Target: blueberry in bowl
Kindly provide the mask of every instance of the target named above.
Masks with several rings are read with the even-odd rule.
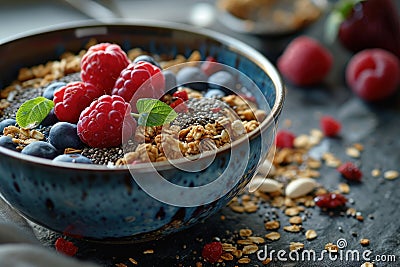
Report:
[[[124,243],[158,239],[191,226],[197,222],[210,216],[224,206],[248,184],[273,145],[275,124],[283,106],[284,88],[279,74],[269,61],[249,46],[222,34],[172,23],[115,21],[106,24],[86,22],[55,26],[4,40],[0,43],[1,101],[10,104],[0,112],[0,120],[11,119],[15,120],[3,128],[0,146],[0,194],[27,219],[52,230],[92,241]],[[50,62],[53,67],[40,77],[32,77],[32,69]],[[118,75],[98,74],[109,66],[118,66]],[[43,94],[48,86],[57,82],[66,84],[50,93]],[[216,66],[203,71],[214,61]],[[22,86],[25,90],[17,90],[12,86]],[[92,67],[97,74],[91,75]],[[28,43],[32,49],[27,50]]]

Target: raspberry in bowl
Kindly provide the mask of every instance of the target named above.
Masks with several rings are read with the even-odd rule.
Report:
[[[0,81],[2,101],[6,107],[2,110],[1,119],[17,119],[5,127],[2,134],[17,142],[13,150],[0,145],[0,192],[9,203],[28,219],[54,231],[91,240],[120,243],[157,239],[186,228],[213,214],[230,201],[252,178],[274,141],[274,123],[278,120],[284,97],[283,84],[274,66],[259,53],[241,42],[217,33],[174,24],[145,23],[135,24],[116,22],[108,24],[85,23],[64,25],[57,28],[47,29],[4,41],[0,46],[0,68],[3,74]],[[93,49],[89,53],[100,53],[91,60],[97,61],[97,68],[109,68],[102,60],[109,44],[113,44],[113,52],[121,70],[117,77],[82,76],[82,71],[88,74],[93,66],[88,55],[82,64],[82,56],[97,44],[101,46],[101,50]],[[65,83],[53,90],[54,98],[41,95],[52,83]],[[210,58],[219,66],[202,72]],[[28,101],[27,107],[40,107],[47,112],[34,113],[33,108],[19,109]],[[34,114],[40,117],[35,125],[25,114]],[[37,143],[29,153],[21,153],[31,143]],[[47,65],[41,77],[33,75]],[[29,154],[34,149],[40,149],[40,156]],[[183,57],[187,59],[182,65],[175,60]],[[32,43],[38,44],[28,51],[26,47]],[[131,83],[144,79],[139,86]],[[61,112],[54,108],[59,102]],[[85,64],[91,67],[80,71]],[[67,134],[67,138],[62,138],[62,133]],[[189,74],[199,78],[189,78]]]

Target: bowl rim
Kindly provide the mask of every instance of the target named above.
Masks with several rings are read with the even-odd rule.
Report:
[[[8,43],[24,38],[28,38],[38,35],[67,30],[75,30],[80,28],[125,26],[138,27],[150,27],[173,31],[175,30],[210,38],[226,46],[231,50],[248,58],[268,75],[275,88],[275,101],[267,116],[261,123],[257,129],[247,134],[249,140],[256,137],[276,122],[282,110],[285,97],[285,87],[281,76],[277,69],[267,58],[254,48],[247,44],[239,40],[222,33],[208,29],[181,23],[154,20],[134,19],[113,19],[105,22],[101,22],[94,20],[86,20],[69,22],[42,27],[17,34],[11,36],[0,40],[0,47]],[[119,171],[126,172],[132,167],[127,165],[119,166],[113,166],[93,164],[81,164],[65,162],[55,162],[50,159],[47,159],[23,154],[0,146],[0,154],[5,155],[18,160],[22,160],[28,163],[35,164],[64,169],[69,169],[91,171],[111,171],[114,173]],[[141,166],[136,170],[158,170],[169,169],[176,164],[184,163],[185,159],[180,158],[175,160],[159,162],[148,162],[137,164]],[[234,141],[228,146],[218,149],[215,154],[225,153],[227,151],[233,149],[241,143],[247,137],[244,137]],[[203,157],[207,157],[206,153]]]

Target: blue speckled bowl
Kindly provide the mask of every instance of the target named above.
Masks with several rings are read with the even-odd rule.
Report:
[[[102,166],[62,163],[54,163],[48,160],[20,154],[0,147],[0,191],[5,200],[27,218],[43,226],[56,231],[90,240],[121,243],[157,239],[190,226],[214,213],[229,202],[239,191],[243,189],[253,176],[261,159],[265,158],[267,150],[260,150],[261,146],[271,147],[274,135],[274,127],[282,108],[284,97],[284,86],[274,66],[259,53],[245,44],[226,36],[206,30],[168,23],[140,22],[118,22],[107,25],[89,22],[52,28],[5,40],[0,45],[0,88],[3,88],[16,78],[18,69],[22,67],[35,65],[56,59],[65,51],[79,52],[90,38],[95,38],[100,42],[114,42],[119,44],[125,49],[140,47],[152,53],[173,55],[180,54],[189,55],[194,49],[199,50],[202,56],[212,55],[220,62],[238,69],[253,80],[263,92],[252,92],[258,100],[265,99],[268,107],[261,107],[271,111],[262,123],[259,131],[254,131],[250,134],[249,148],[240,140],[234,142],[230,148],[219,150],[213,162],[207,169],[197,172],[183,171],[167,162],[154,164],[157,171],[171,182],[178,185],[195,187],[216,179],[219,174],[225,170],[230,160],[236,161],[226,171],[230,177],[226,183],[215,184],[224,193],[222,197],[200,206],[179,206],[167,204],[148,195],[136,182],[127,168],[109,168]],[[231,151],[249,152],[243,175],[235,169],[236,163],[244,160],[240,158],[231,158]],[[151,174],[150,165],[144,164],[138,171],[145,176]]]

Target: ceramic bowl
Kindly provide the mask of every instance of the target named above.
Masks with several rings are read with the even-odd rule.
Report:
[[[203,29],[168,23],[152,22],[116,21],[112,23],[84,22],[52,27],[3,40],[0,45],[0,88],[3,88],[16,78],[19,68],[45,63],[49,60],[56,60],[65,51],[79,52],[92,37],[99,42],[111,42],[120,44],[123,49],[138,47],[155,54],[166,54],[173,56],[180,54],[187,56],[194,50],[198,50],[203,58],[210,55],[216,58],[218,62],[231,66],[249,77],[259,89],[248,89],[260,104],[260,108],[268,111],[267,117],[261,124],[258,130],[251,132],[247,142],[238,139],[230,147],[218,150],[212,159],[207,155],[194,163],[186,161],[175,164],[164,162],[155,164],[145,163],[136,166],[134,178],[131,170],[126,167],[114,168],[98,165],[63,163],[56,163],[50,160],[26,155],[0,147],[0,191],[3,198],[25,217],[35,223],[57,232],[89,240],[118,243],[134,242],[157,239],[186,228],[211,215],[223,207],[248,184],[273,143],[275,124],[281,111],[284,99],[284,87],[278,73],[272,64],[258,52],[243,43],[222,34]],[[209,167],[193,171],[193,166],[199,166],[203,164]],[[188,167],[180,169],[179,164]],[[226,179],[218,179],[223,174]],[[212,187],[203,187],[212,183]],[[194,199],[190,204],[187,199]]]

